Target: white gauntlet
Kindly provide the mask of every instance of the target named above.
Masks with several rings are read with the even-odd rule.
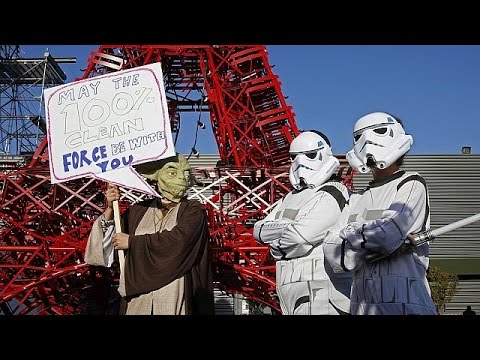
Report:
[[[362,224],[358,222],[353,222],[348,224],[345,228],[341,230],[339,235],[342,239],[346,239],[350,244],[351,248],[356,249],[360,249],[364,247],[363,243],[365,242],[362,232],[363,228]]]

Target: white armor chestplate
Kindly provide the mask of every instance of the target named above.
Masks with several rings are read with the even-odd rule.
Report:
[[[349,296],[351,285],[351,273],[334,274],[329,265],[325,268],[322,242],[327,232],[341,216],[349,195],[345,186],[338,182],[332,181],[324,184],[320,187],[290,192],[265,219],[257,222],[254,227],[254,238],[258,241],[269,245],[273,256],[277,259],[276,270],[277,291],[282,309],[282,314],[338,314],[337,308],[342,312],[349,312]]]
[[[385,183],[370,187],[362,194],[351,197],[351,210],[348,226],[340,232],[341,238],[345,239],[343,251],[342,266],[354,272],[350,302],[351,300],[351,314],[436,314],[436,309],[430,295],[430,291],[426,276],[429,260],[428,256],[429,248],[428,244],[413,248],[406,253],[398,256],[393,255],[377,262],[365,262],[365,255],[369,250],[389,255],[403,242],[407,234],[418,232],[430,227],[429,204],[423,179],[417,173],[406,173],[402,171],[395,174]],[[329,262],[331,257],[328,245],[324,249]],[[331,264],[338,270],[338,264]],[[325,242],[329,244],[330,238]]]

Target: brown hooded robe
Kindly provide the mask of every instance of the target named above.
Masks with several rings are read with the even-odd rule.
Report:
[[[199,201],[182,199],[177,216],[177,225],[170,231],[166,230],[152,234],[136,235],[129,235],[129,248],[125,252],[125,282],[126,298],[122,298],[120,309],[120,314],[126,314],[127,299],[159,289],[173,281],[184,276],[185,284],[185,292],[186,314],[214,314],[212,272],[208,246],[210,237],[205,209]],[[122,216],[122,228],[124,233],[133,234],[149,207],[159,200],[153,199],[132,205]]]

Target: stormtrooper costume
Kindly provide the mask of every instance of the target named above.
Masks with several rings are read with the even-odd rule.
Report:
[[[323,249],[321,245],[327,232],[341,216],[348,205],[349,192],[347,188],[334,174],[339,165],[338,159],[333,156],[328,141],[314,131],[303,132],[294,139],[289,149],[292,162],[289,173],[289,179],[294,189],[283,198],[264,220],[254,223],[254,238],[260,243],[268,244],[272,255],[276,260],[276,287],[283,315],[329,314],[336,315],[349,312],[349,296],[351,285],[351,273],[335,274],[330,266],[324,263]],[[343,216],[343,225],[346,225],[346,216]]]
[[[350,211],[347,227],[331,230],[324,242],[325,257],[335,271],[353,271],[353,278],[351,296],[351,313],[360,315],[367,314],[414,314],[431,315],[436,314],[436,308],[431,298],[430,289],[426,277],[426,272],[429,265],[429,247],[428,242],[419,247],[411,247],[403,253],[397,250],[405,241],[408,234],[422,231],[430,227],[429,197],[425,181],[418,173],[399,170],[380,181],[371,181],[368,187],[350,198]],[[387,168],[394,163],[409,150],[413,142],[412,136],[406,134],[401,124],[392,115],[385,113],[377,112],[366,115],[357,121],[354,128],[354,147],[346,156],[351,166],[358,171],[365,173],[375,166],[381,169]],[[370,259],[379,255],[385,256],[382,260],[374,261]]]

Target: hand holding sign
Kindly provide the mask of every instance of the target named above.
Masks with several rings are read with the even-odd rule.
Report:
[[[169,120],[161,67],[160,63],[148,65],[79,81],[45,90],[47,136],[49,148],[51,182],[56,183],[86,176],[91,176],[152,195],[159,196],[137,172],[133,169],[132,165],[160,159],[175,155]]]
[[[47,136],[49,151],[51,182],[56,183],[86,176],[91,176],[152,195],[159,196],[139,174],[133,169],[132,165],[160,159],[175,155],[171,132],[161,67],[160,63],[148,65],[79,81],[45,90]],[[117,234],[121,232],[120,213],[117,199],[112,203]],[[121,274],[124,268],[124,251],[119,250]]]

